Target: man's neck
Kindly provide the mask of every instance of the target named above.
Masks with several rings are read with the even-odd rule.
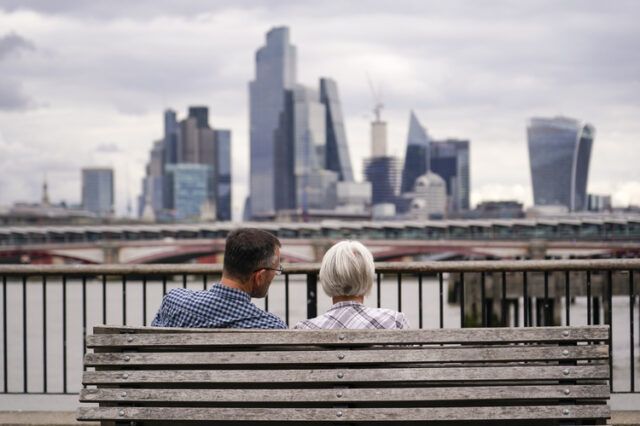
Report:
[[[242,291],[247,293],[250,294],[245,284],[239,281],[233,279],[227,276],[223,275],[220,282],[222,285]]]
[[[336,296],[332,298],[333,305],[334,304],[346,301],[354,301],[358,302],[362,304],[364,303],[364,296]]]

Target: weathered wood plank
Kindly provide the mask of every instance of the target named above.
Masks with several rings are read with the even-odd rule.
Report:
[[[605,405],[560,405],[553,406],[472,407],[394,408],[241,408],[141,407],[127,407],[79,408],[77,415],[78,420],[113,420],[132,421],[155,420],[245,421],[276,421],[280,422],[295,421],[334,421],[338,422],[361,421],[430,421],[499,420],[587,418],[596,418],[605,419],[610,417],[609,407]]]
[[[454,362],[488,362],[539,361],[601,359],[608,359],[608,345],[583,345],[564,347],[559,346],[549,347],[514,346],[500,347],[432,347],[377,350],[331,350],[285,351],[201,352],[144,352],[90,353],[85,355],[84,366],[117,366],[138,365],[161,366],[209,365],[221,364],[228,365],[263,365],[286,364],[300,365],[317,364],[367,364],[385,362],[401,363]]]
[[[453,381],[459,382],[507,380],[514,381],[539,380],[609,379],[609,365],[555,366],[518,366],[479,367],[407,368],[345,369],[257,370],[173,370],[169,371],[149,370],[93,371],[83,372],[83,385],[112,384],[123,384],[164,383],[171,384],[242,383],[352,383],[438,381],[448,382]]]
[[[180,345],[193,346],[247,346],[270,345],[332,345],[417,344],[426,343],[435,344],[458,343],[553,342],[603,341],[608,338],[609,326],[585,326],[578,327],[490,328],[456,329],[372,330],[214,330],[208,329],[198,332],[167,328],[152,330],[156,332],[146,333],[154,327],[130,327],[127,334],[119,334],[120,327],[113,330],[116,334],[95,334],[87,337],[87,347],[91,348],[107,346],[120,347],[171,347]]]
[[[80,402],[158,403],[167,402],[201,403],[210,402],[214,403],[243,402],[247,404],[256,403],[326,402],[335,404],[342,403],[362,402],[429,401],[435,402],[458,401],[478,401],[482,400],[501,401],[525,400],[530,401],[553,399],[605,399],[609,397],[609,387],[605,384],[595,385],[499,386],[403,388],[370,388],[298,389],[226,389],[156,389],[122,388],[82,389],[80,393]]]

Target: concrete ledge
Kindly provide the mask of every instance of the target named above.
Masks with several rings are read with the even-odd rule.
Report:
[[[98,422],[80,422],[75,419],[75,412],[65,411],[0,411],[0,424],[4,426],[90,426],[88,425],[96,426]],[[640,426],[640,411],[613,411],[611,420],[607,424],[631,426],[631,425]]]
[[[43,426],[59,426],[64,425],[71,426],[90,425],[97,426],[96,422],[81,422],[77,421],[75,411],[0,411],[0,424],[4,426],[24,425]]]

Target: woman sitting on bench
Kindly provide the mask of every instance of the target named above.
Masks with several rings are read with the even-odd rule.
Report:
[[[331,247],[323,257],[319,273],[320,282],[326,294],[332,298],[333,304],[326,313],[317,317],[299,322],[292,328],[297,329],[396,329],[409,328],[409,321],[403,313],[388,309],[378,308],[371,308],[364,305],[364,298],[372,289],[375,276],[375,269],[373,257],[369,250],[362,244],[356,241],[342,241]]]

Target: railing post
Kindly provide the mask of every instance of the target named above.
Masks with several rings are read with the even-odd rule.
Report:
[[[314,273],[307,273],[307,318],[313,318],[317,316],[317,275]]]

